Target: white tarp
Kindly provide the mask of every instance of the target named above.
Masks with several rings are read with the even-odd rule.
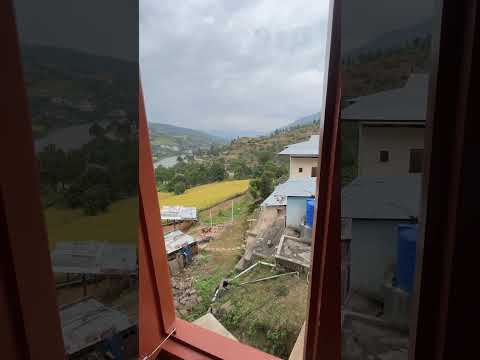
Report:
[[[197,242],[193,237],[182,232],[178,230],[165,235],[165,243],[167,254],[173,253],[179,250],[186,245],[191,245]]]

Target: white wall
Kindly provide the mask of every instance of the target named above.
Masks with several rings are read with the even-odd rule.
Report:
[[[404,222],[400,221],[378,220],[362,220],[354,219],[352,222],[352,238],[350,247],[351,261],[351,291],[357,291],[368,296],[379,300],[383,300],[383,292],[382,288],[389,270],[394,271],[397,257],[397,225]]]
[[[314,158],[310,157],[306,158],[296,157],[290,157],[290,179],[297,179],[310,178],[312,173],[312,168],[316,166],[319,170],[319,161],[318,157]],[[303,170],[300,174],[299,170],[301,167]]]
[[[362,125],[359,136],[359,170],[358,174],[364,176],[375,176],[404,175],[409,173],[410,155],[410,149],[424,149],[424,128],[417,128],[401,126],[383,127],[374,127]],[[380,162],[379,153],[382,149],[389,151],[389,162]]]

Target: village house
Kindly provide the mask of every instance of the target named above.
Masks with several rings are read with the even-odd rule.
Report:
[[[424,74],[412,74],[402,88],[390,90],[356,98],[350,101],[350,105],[343,109],[341,116],[342,121],[358,123],[359,138],[358,153],[358,176],[376,176],[399,175],[422,172],[423,164],[424,135],[425,125],[428,76]]]
[[[385,91],[351,100],[350,105],[343,109],[341,116],[342,121],[354,122],[358,123],[358,177],[342,189],[341,210],[342,221],[350,221],[349,258],[349,282],[350,292],[383,302],[385,307],[385,317],[391,316],[387,313],[393,302],[401,302],[404,309],[408,307],[409,290],[399,289],[398,283],[399,271],[406,268],[412,274],[414,270],[415,246],[409,248],[407,253],[401,246],[405,240],[400,235],[401,229],[406,226],[415,229],[419,211],[422,174],[428,76],[421,74],[412,74],[402,88]],[[408,314],[405,310],[396,321],[406,322]]]
[[[319,147],[320,135],[312,135],[310,139],[307,141],[290,145],[278,154],[282,156],[288,156],[290,160],[290,179],[305,179],[317,177],[319,169],[318,170]]]
[[[277,186],[271,195],[262,203],[262,207],[266,208],[276,207],[278,211],[286,215],[285,226],[296,227],[304,225],[306,213],[306,201],[315,197],[316,189],[316,179],[318,171],[319,149],[320,135],[312,135],[308,141],[303,142],[290,145],[278,154],[282,156],[289,156],[290,160],[290,175],[287,181]]]

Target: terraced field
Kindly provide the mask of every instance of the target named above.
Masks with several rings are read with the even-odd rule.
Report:
[[[225,201],[245,193],[249,187],[249,180],[237,180],[235,181],[229,181],[221,182],[198,186],[188,190],[184,194],[173,196],[168,193],[158,193],[160,206],[170,206],[174,205],[195,207],[200,211],[214,206]]]

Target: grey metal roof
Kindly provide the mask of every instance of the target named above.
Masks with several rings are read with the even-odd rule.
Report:
[[[274,191],[262,204],[262,206],[287,206],[287,197],[311,197],[315,196],[316,192],[316,178],[306,178],[304,179],[290,179],[283,183],[277,186]]]
[[[285,149],[279,153],[279,155],[300,156],[319,156],[319,149],[320,135],[312,135],[310,139],[307,141],[290,145]]]
[[[134,321],[130,320],[128,316],[116,310],[107,307],[93,298],[85,298],[75,303],[61,306],[59,310],[60,317],[65,348],[65,350],[69,355],[91,346],[99,342],[103,341],[103,335],[111,331],[118,333],[128,329],[136,325]]]
[[[137,268],[137,260],[136,247],[133,245],[124,245],[110,244],[103,242],[87,241],[85,242],[59,242],[51,253],[53,269],[55,273],[103,274],[126,274],[135,273]]]
[[[341,120],[372,121],[424,122],[426,118],[428,86],[428,75],[424,74],[412,74],[403,88],[385,91],[366,96],[359,97],[352,100],[353,104],[343,109],[341,115]]]
[[[168,254],[174,253],[180,249],[185,245],[191,245],[197,242],[193,237],[182,232],[177,230],[168,234],[164,236],[166,249]]]
[[[192,220],[197,220],[197,208],[192,207],[174,206],[163,206],[161,209],[161,220],[175,220],[179,221]]]
[[[422,176],[418,174],[412,174],[403,176],[371,177],[358,177],[351,183],[342,189],[342,197],[341,210],[342,218],[365,219],[398,219],[407,220],[411,217],[418,217],[421,191],[421,182]]]

